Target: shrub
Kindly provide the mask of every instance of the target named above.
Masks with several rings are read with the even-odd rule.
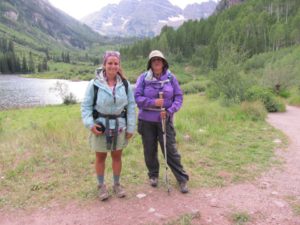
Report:
[[[260,54],[258,55],[256,55],[246,61],[244,65],[245,70],[247,71],[260,69],[265,67],[265,64],[266,60],[270,57],[265,57],[269,55]]]
[[[203,92],[205,91],[205,86],[200,83],[202,82],[198,81],[194,81],[181,85],[181,88],[185,95],[186,94],[190,94],[194,93]]]
[[[69,92],[68,87],[69,86],[65,83],[57,81],[54,85],[54,86],[50,88],[51,93],[52,92],[56,92],[57,96],[61,97],[62,100],[64,104],[68,105],[72,104],[76,104],[77,102],[76,96],[71,92]]]
[[[291,94],[288,90],[281,90],[278,94],[279,96],[284,98],[288,98],[292,95]]]
[[[288,103],[289,101],[289,104],[297,106],[300,106],[300,96],[293,96],[289,99]]]
[[[260,101],[256,101],[252,102],[244,101],[243,103],[242,101],[241,108],[242,112],[246,114],[251,120],[256,121],[263,120],[266,118],[267,114],[266,108],[265,108],[264,104]]]
[[[242,72],[240,63],[244,60],[244,55],[239,53],[233,47],[232,50],[229,46],[229,50],[225,50],[221,53],[222,57],[222,60],[218,62],[218,68],[210,73],[211,82],[208,87],[209,91],[209,97],[214,96],[221,97],[221,101],[229,105],[232,103],[240,103],[245,100],[245,94],[246,90],[250,87],[250,79]]]
[[[276,98],[276,106],[277,112],[285,112],[286,110],[285,102],[281,99],[280,98]]]
[[[256,86],[254,86],[247,90],[246,95],[246,100],[251,101],[262,101],[264,105],[268,112],[277,112],[281,111],[285,108],[284,103],[279,100],[271,90],[262,87]]]
[[[209,84],[208,88],[210,93],[209,96],[221,96],[224,101],[228,102],[239,103],[245,99],[245,93],[248,88],[248,83],[245,78],[243,74],[238,72],[239,70],[237,66],[220,66],[217,71],[212,73],[210,86]]]
[[[0,116],[0,134],[3,130],[3,121],[2,123],[3,119],[2,116],[1,118]]]
[[[277,92],[280,92],[281,90],[285,90],[289,88],[295,84],[296,80],[296,76],[292,71],[292,66],[288,65],[284,65],[286,66],[272,66],[274,67],[268,66],[265,70],[262,79],[262,83],[264,87],[270,88]]]
[[[75,95],[71,92],[67,95],[65,97],[64,95],[63,102],[66,106],[67,105],[76,104],[77,103],[77,99]]]

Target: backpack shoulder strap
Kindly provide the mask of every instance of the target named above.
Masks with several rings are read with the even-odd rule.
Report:
[[[93,106],[94,107],[95,107],[97,100],[98,91],[99,87],[94,84],[93,85],[94,91]]]
[[[122,78],[123,85],[125,86],[125,91],[128,99],[128,85],[129,87],[128,82],[125,78]],[[125,121],[127,125],[127,106],[124,107],[125,117]]]
[[[168,78],[170,81],[173,86],[173,76],[174,76],[169,70],[168,74]]]
[[[145,79],[147,75],[147,71],[143,73],[141,78],[142,80],[142,86],[145,87]]]
[[[126,95],[128,95],[128,81],[126,79],[122,78],[123,86],[124,84],[125,88]]]

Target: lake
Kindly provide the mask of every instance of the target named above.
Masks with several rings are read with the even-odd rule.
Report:
[[[88,82],[89,81],[73,81],[54,79],[47,79],[25,78],[20,76],[14,75],[0,75],[0,110],[8,109],[13,108],[25,107],[40,106],[52,104],[62,104],[62,98],[57,94],[59,93],[49,89],[56,87],[55,86],[57,82],[62,83],[68,87],[68,91],[73,93],[80,102],[83,99]]]

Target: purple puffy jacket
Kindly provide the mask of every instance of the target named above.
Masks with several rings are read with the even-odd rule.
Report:
[[[155,122],[159,122],[161,121],[159,108],[155,107],[155,99],[159,98],[159,92],[163,92],[164,103],[164,107],[172,118],[174,113],[178,111],[181,108],[183,100],[183,95],[178,82],[175,76],[167,69],[158,79],[154,76],[151,69],[150,70],[140,75],[136,83],[135,94],[135,100],[139,109],[139,114],[138,118],[142,120]]]

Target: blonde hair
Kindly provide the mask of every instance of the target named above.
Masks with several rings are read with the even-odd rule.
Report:
[[[127,79],[125,75],[121,66],[120,64],[119,68],[119,72],[118,73],[122,79]]]

